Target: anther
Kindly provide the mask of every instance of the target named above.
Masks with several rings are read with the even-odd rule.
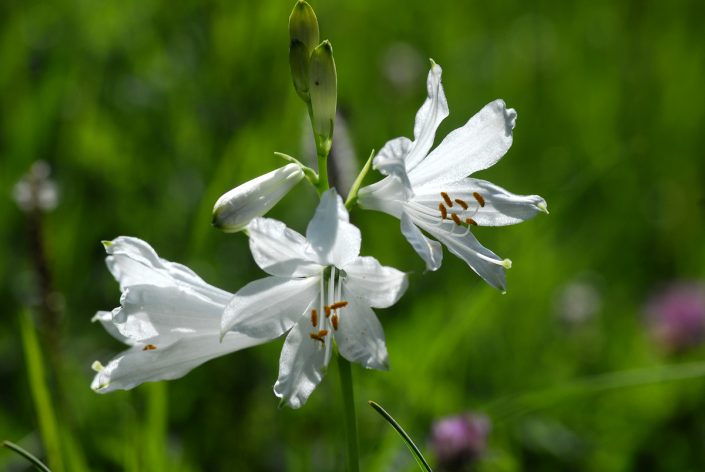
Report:
[[[440,194],[448,207],[452,207],[453,206],[453,202],[452,201],[446,192],[440,192]]]
[[[447,219],[447,212],[446,207],[442,204],[444,203],[439,203],[439,204],[438,208],[441,214],[442,219]]]
[[[309,335],[311,339],[318,341],[324,344],[325,342],[324,338],[320,335],[317,333],[310,333]]]
[[[456,198],[455,201],[457,203],[464,209],[462,210],[467,210],[469,206],[465,201],[459,198]]]
[[[340,308],[342,308],[348,305],[348,302],[346,301],[340,301],[331,305],[330,307],[332,310],[336,310]]]
[[[316,309],[312,309],[311,312],[311,320],[312,324],[314,327],[317,326],[318,322],[318,313]]]
[[[318,331],[317,336],[321,337],[321,338],[327,335],[329,331],[325,329],[323,329]]]
[[[479,226],[478,225],[478,223],[473,219],[469,217],[464,221],[469,225]]]
[[[326,318],[330,317],[331,311],[331,307],[327,305],[325,305],[324,308],[324,310]]]
[[[158,348],[154,345],[152,344],[148,344],[143,347],[143,351],[148,351],[155,350]]]
[[[483,196],[477,192],[473,192],[473,196],[480,206],[480,207],[484,207],[485,205],[485,200]]]
[[[338,330],[338,316],[334,314],[331,318],[331,322],[334,329],[334,330]]]
[[[451,216],[453,221],[458,225],[462,225],[462,221],[461,220],[457,214],[458,213],[452,213]]]

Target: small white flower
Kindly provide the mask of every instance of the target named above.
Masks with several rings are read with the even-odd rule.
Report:
[[[382,370],[387,368],[387,353],[383,329],[372,309],[392,306],[401,296],[408,285],[405,274],[395,269],[382,266],[373,257],[359,257],[361,238],[359,229],[350,223],[348,214],[340,197],[332,189],[324,193],[304,237],[275,219],[257,218],[248,226],[251,252],[257,264],[271,276],[250,283],[237,292],[226,308],[222,320],[222,332],[227,334],[233,330],[255,338],[273,339],[289,331],[281,354],[279,376],[274,388],[275,394],[291,407],[297,408],[304,404],[321,379],[330,359],[333,339],[344,358],[370,368]]]
[[[400,219],[402,233],[425,262],[428,270],[438,270],[442,261],[441,242],[454,254],[462,259],[479,275],[489,283],[502,291],[506,290],[505,269],[511,267],[511,260],[502,259],[479,243],[470,230],[473,225],[500,226],[518,223],[532,217],[540,211],[547,212],[545,200],[537,195],[525,196],[515,195],[489,182],[467,177],[472,173],[488,168],[501,159],[512,145],[512,132],[516,119],[516,110],[508,109],[502,100],[496,100],[488,104],[462,127],[453,131],[430,153],[436,131],[441,121],[448,116],[448,106],[441,82],[441,67],[433,63],[427,79],[428,97],[416,115],[414,130],[414,142],[403,136],[387,142],[374,159],[372,166],[388,177],[360,190],[358,203],[364,208],[385,212]],[[421,229],[436,237],[438,241],[425,237]]]
[[[237,333],[229,333],[219,342],[221,314],[232,294],[205,283],[198,275],[185,266],[161,259],[145,241],[131,237],[119,237],[111,242],[104,242],[108,255],[106,260],[109,270],[120,284],[122,294],[119,307],[110,312],[100,311],[93,319],[99,321],[110,334],[131,347],[114,358],[105,367],[97,361],[92,366],[97,372],[91,386],[96,392],[103,393],[121,389],[131,389],[144,382],[179,378],[197,366],[213,358],[258,344],[263,341]]]
[[[229,191],[220,197],[214,205],[213,214],[213,225],[226,232],[237,232],[243,230],[254,217],[263,216],[291,190],[305,176],[301,166],[291,163],[247,182]]]

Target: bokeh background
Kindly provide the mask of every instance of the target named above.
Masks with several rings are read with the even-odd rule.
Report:
[[[336,158],[356,168],[389,138],[412,134],[414,114],[424,98],[429,56],[442,65],[451,112],[436,137],[455,129],[490,100],[502,98],[519,112],[514,145],[503,161],[480,175],[517,193],[543,195],[552,213],[515,227],[476,229],[480,241],[513,263],[505,296],[485,284],[460,261],[447,254],[442,271],[424,274],[422,263],[398,232],[398,221],[382,214],[354,210],[353,218],[363,231],[363,253],[412,273],[410,291],[395,308],[377,311],[386,332],[392,370],[382,373],[354,367],[363,471],[416,470],[413,460],[393,430],[365,403],[371,398],[382,404],[405,426],[435,465],[439,462],[428,445],[435,420],[469,411],[486,414],[492,426],[478,470],[705,470],[705,382],[699,375],[705,348],[700,344],[705,316],[702,306],[664,291],[699,292],[705,275],[705,141],[703,5],[700,1],[452,2],[361,0],[353,2],[314,2],[323,37],[332,40],[338,69],[340,111],[347,126],[338,125]],[[312,153],[304,109],[289,78],[287,20],[293,1],[54,0],[50,2],[7,0],[0,3],[0,243],[0,439],[9,439],[45,458],[20,330],[21,314],[29,309],[37,327],[62,444],[65,470],[270,471],[342,470],[344,452],[340,395],[335,364],[302,410],[279,410],[271,388],[276,378],[281,340],[209,362],[179,380],[102,396],[89,390],[92,360],[107,361],[123,348],[90,319],[95,311],[118,306],[119,288],[104,267],[102,240],[128,234],[148,240],[163,257],[189,265],[211,283],[232,291],[263,274],[252,262],[244,235],[225,235],[210,227],[210,212],[217,197],[235,185],[281,165],[274,150],[306,158]],[[36,215],[19,208],[17,184],[38,160],[48,163],[56,190],[55,209]],[[302,232],[316,203],[315,191],[302,184],[271,213]],[[46,323],[41,308],[42,280],[51,282],[50,312],[59,314],[59,323]],[[26,462],[8,450],[0,450],[0,470],[27,470]],[[38,273],[37,239],[44,246],[46,274]],[[663,295],[676,300],[664,309]]]

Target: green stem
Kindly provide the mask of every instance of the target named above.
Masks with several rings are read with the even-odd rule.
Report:
[[[329,189],[327,165],[327,161],[330,150],[330,145],[326,148],[316,133],[315,128],[315,124],[312,105],[310,101],[307,104],[309,118],[312,128],[317,154],[317,167],[318,177],[317,188],[319,195]]]
[[[411,438],[393,417],[377,403],[371,400],[367,403],[380,414],[397,432],[401,437],[414,457],[421,470],[428,472],[432,472],[432,470],[419,449]]]
[[[25,458],[34,465],[36,469],[42,472],[51,472],[49,468],[33,455],[18,445],[13,443],[9,441],[3,441],[2,445],[7,448],[14,451]]]
[[[350,362],[344,359],[342,355],[338,354],[338,363],[341,389],[343,398],[344,422],[346,433],[347,450],[348,472],[359,472],[357,425],[354,400],[352,376]]]

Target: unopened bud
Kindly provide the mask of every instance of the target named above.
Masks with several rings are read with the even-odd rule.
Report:
[[[309,53],[306,47],[301,41],[295,39],[291,41],[289,52],[290,69],[294,87],[298,95],[306,102],[310,102],[310,98],[308,86]]]
[[[311,6],[305,1],[299,0],[294,7],[289,19],[289,33],[291,41],[299,41],[304,45],[309,56],[313,50],[320,42],[319,35],[319,29],[316,16]]]
[[[289,19],[289,32],[290,38],[289,59],[292,78],[295,90],[300,97],[306,102],[310,102],[308,79],[309,60],[312,52],[319,42],[319,29],[317,19],[313,10],[309,4],[303,0],[299,0],[294,7]]]
[[[213,225],[225,232],[236,232],[245,229],[252,219],[264,215],[296,185],[304,176],[304,172],[298,164],[290,164],[270,172],[245,183],[231,190],[220,197],[213,208]]]
[[[332,47],[329,41],[325,40],[312,51],[309,66],[309,90],[314,119],[314,129],[316,136],[318,149],[330,150],[332,139],[336,112],[337,94],[337,79]]]

